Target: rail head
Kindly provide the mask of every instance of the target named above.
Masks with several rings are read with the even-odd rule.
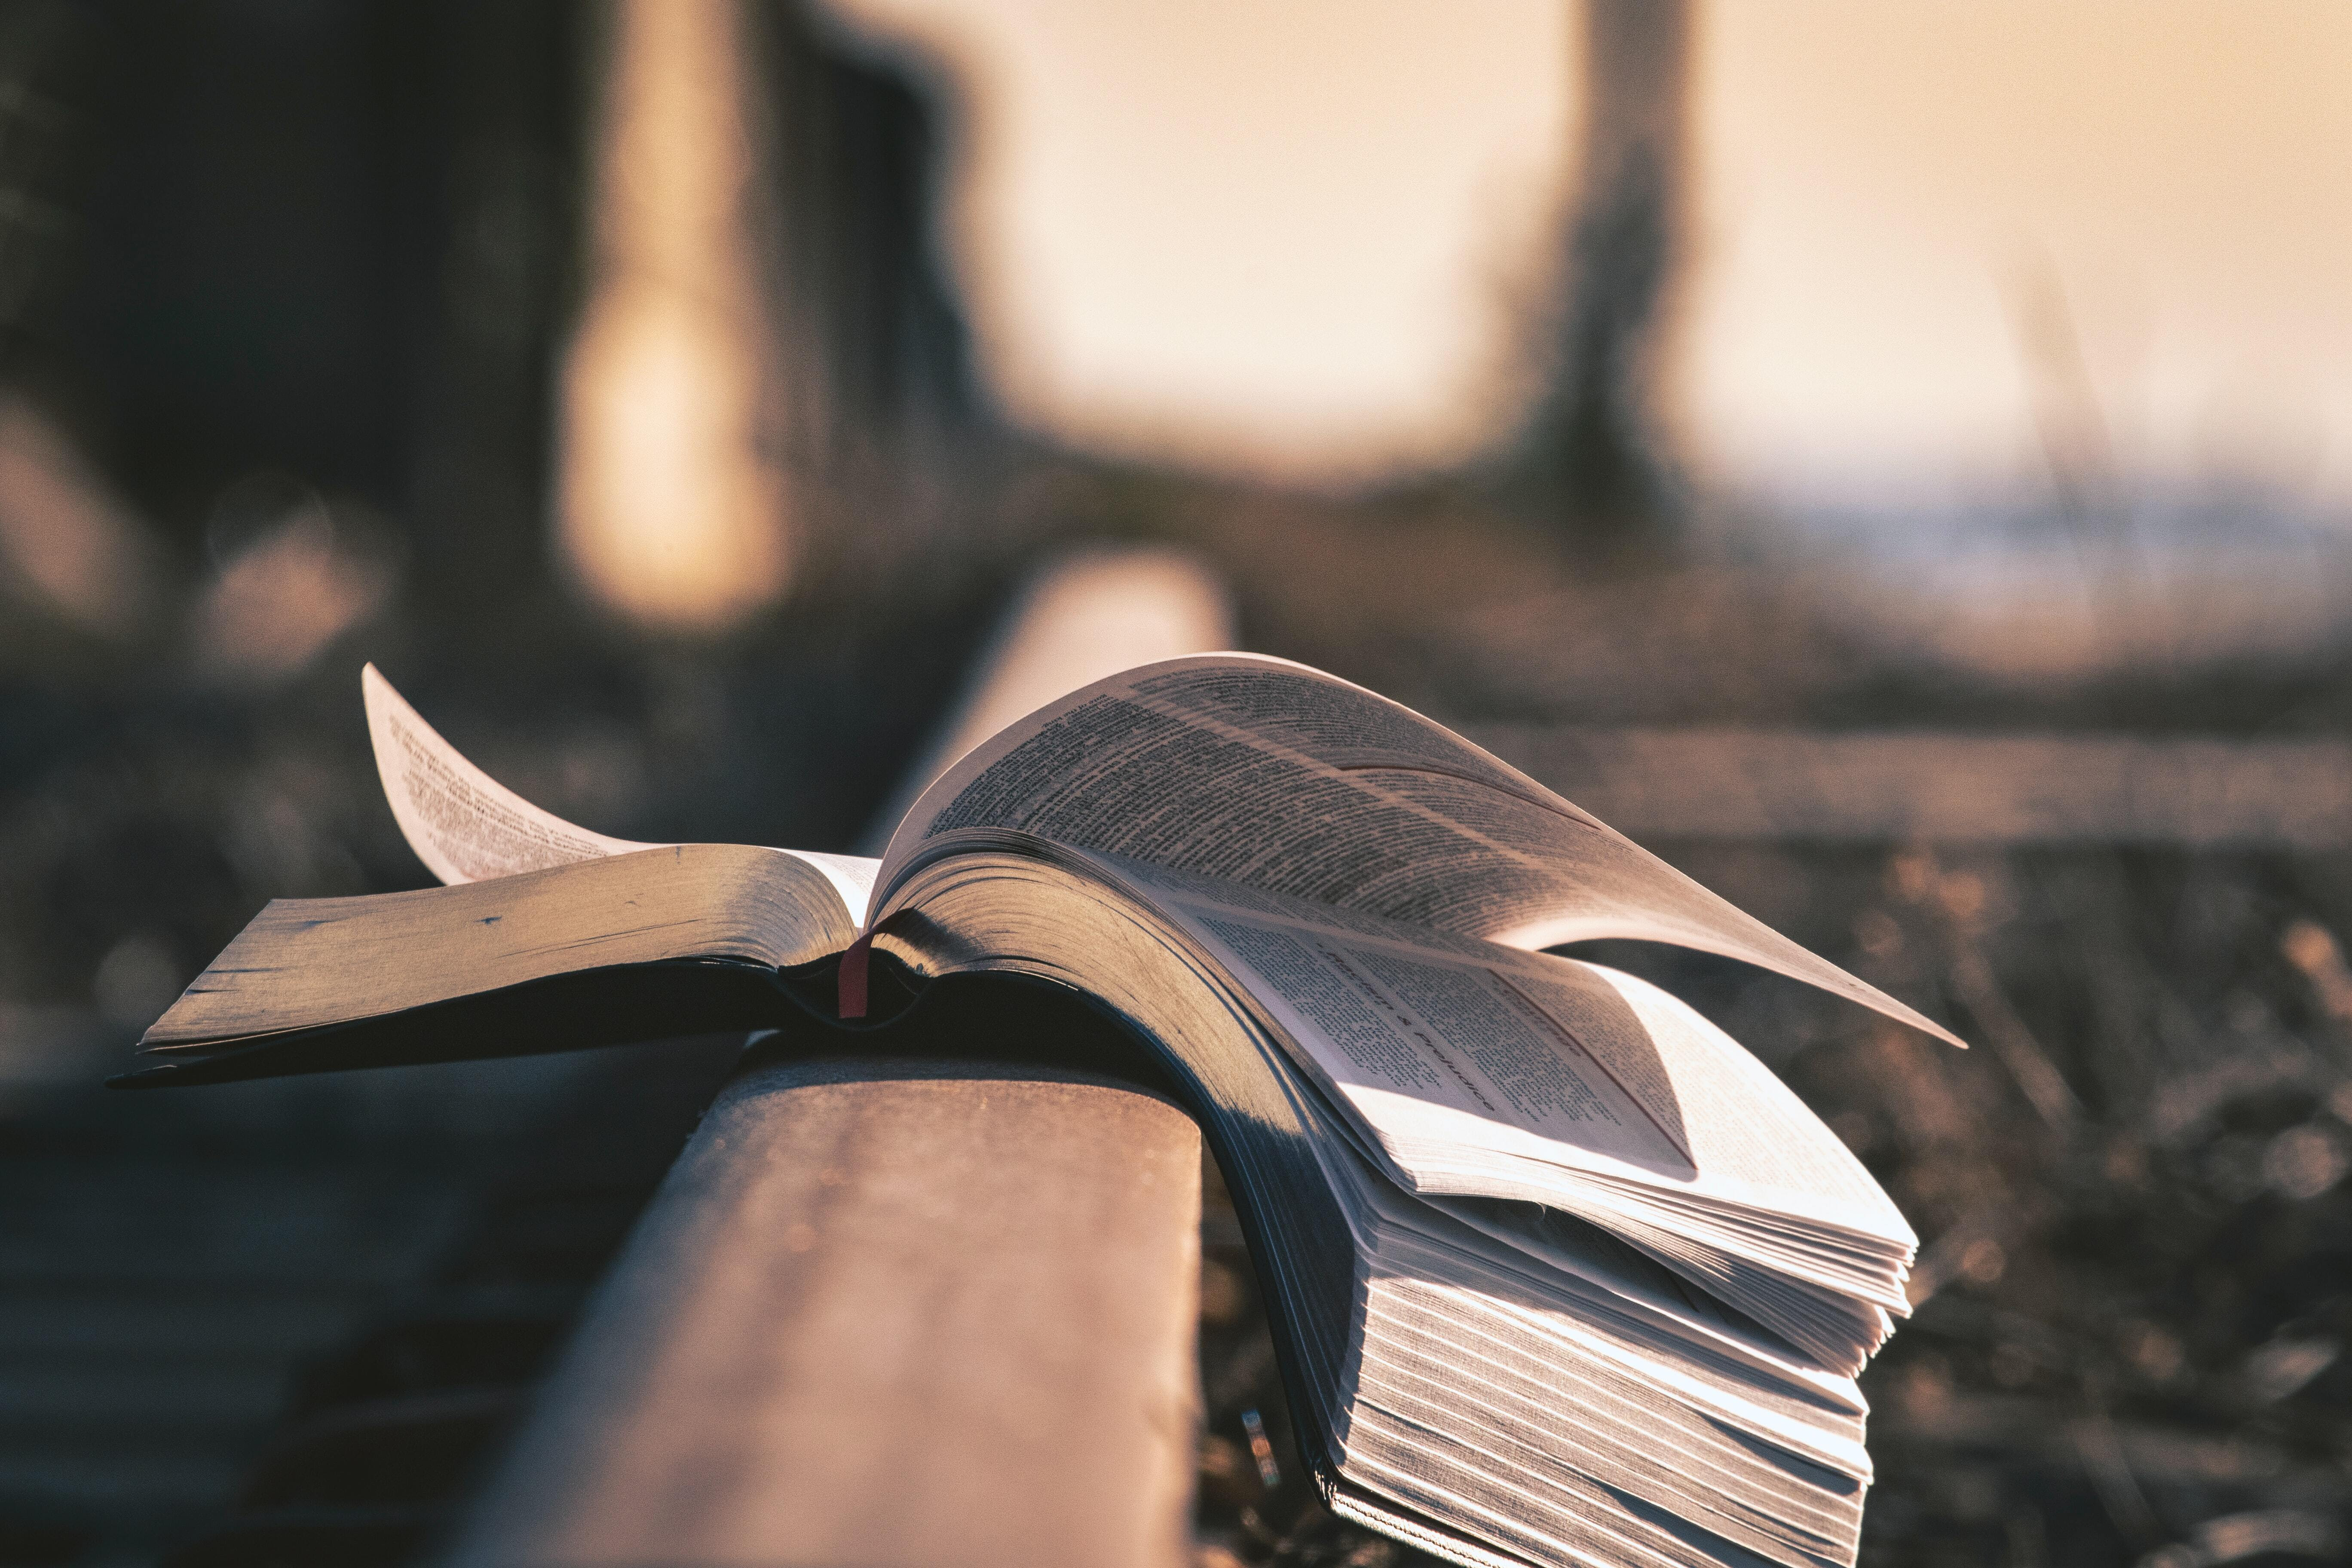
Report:
[[[1013,1062],[858,1057],[753,1065],[716,1103],[644,1217],[448,1558],[454,1568],[616,1568],[827,1564],[1174,1564],[1184,1560],[1197,1419],[1192,1320],[1197,1297],[1201,1137],[1191,1118],[1166,1099],[1124,1083]]]

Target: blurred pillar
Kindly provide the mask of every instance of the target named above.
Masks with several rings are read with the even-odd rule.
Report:
[[[593,109],[589,293],[562,376],[557,495],[561,536],[573,571],[593,597],[642,623],[676,629],[717,628],[740,619],[782,594],[792,569],[797,519],[778,450],[787,386],[762,255],[772,226],[767,175],[775,163],[737,0],[616,0],[610,13],[601,96]]]
[[[890,530],[909,478],[934,467],[973,423],[964,329],[931,247],[936,90],[898,63],[866,58],[798,3],[757,5],[740,0],[614,0],[593,119],[591,250],[587,298],[562,376],[557,505],[562,545],[578,580],[594,598],[642,623],[676,629],[724,627],[780,597],[826,539],[828,517],[860,531]]]
[[[1654,547],[1664,542],[1670,504],[1662,437],[1653,416],[1652,397],[1669,288],[1677,261],[1686,158],[1688,93],[1693,30],[1690,0],[1586,0],[1580,188],[1568,233],[1567,287],[1556,382],[1533,431],[1539,464],[1557,481],[1571,533],[1581,542],[1606,552]]]
[[[793,195],[778,239],[779,293],[799,377],[811,384],[795,409],[793,438],[798,458],[847,479],[934,463],[977,424],[966,328],[933,244],[944,121],[955,110],[943,76],[908,55],[876,56],[824,24],[802,0],[758,7],[773,91],[781,183]]]

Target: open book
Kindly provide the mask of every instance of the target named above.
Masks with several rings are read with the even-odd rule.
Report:
[[[1228,653],[1149,665],[1079,690],[1016,722],[954,763],[908,810],[879,861],[740,846],[629,844],[564,824],[500,788],[445,743],[371,668],[362,679],[379,765],[396,818],[444,889],[270,904],[144,1037],[152,1067],[117,1081],[139,1086],[575,1047],[835,1015],[874,1032],[937,979],[991,972],[1079,993],[1124,1023],[1188,1099],[1229,1182],[1268,1297],[1305,1458],[1332,1507],[1461,1563],[1851,1564],[1870,1469],[1855,1375],[1901,1317],[1915,1236],[1883,1192],[1824,1126],[1746,1049],[1675,997],[1631,975],[1539,950],[1591,937],[1670,942],[1762,965],[1949,1040],[1937,1025],[1754,921],[1555,795],[1421,715],[1342,680],[1277,659]]]

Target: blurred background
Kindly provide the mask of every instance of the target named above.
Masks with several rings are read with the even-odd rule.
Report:
[[[1885,1182],[1926,1240],[1913,1321],[1874,1367],[1869,1563],[2335,1563],[2352,1542],[2352,14],[2327,0],[1722,4],[1720,0],[1302,0],[1112,8],[1065,0],[185,0],[174,5],[0,3],[0,1564],[411,1563],[425,1553],[730,1060],[726,1043],[138,1097],[96,1090],[142,1029],[264,900],[423,885],[373,783],[355,676],[372,658],[459,747],[525,797],[609,835],[856,847],[927,741],[1020,584],[1072,548],[1175,551],[1223,580],[1247,647],[1325,667],[1452,722],[1744,906],[1979,1043],[1957,1055],[1722,965],[1612,952],[1675,981],[1789,1079]],[[1292,1462],[1270,1483],[1244,1441],[1244,1409],[1286,1431],[1245,1254],[1213,1200],[1204,1283],[1201,1563],[1394,1564],[1415,1557],[1320,1514]]]

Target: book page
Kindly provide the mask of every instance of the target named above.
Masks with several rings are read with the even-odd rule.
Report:
[[[361,675],[373,750],[386,797],[405,839],[429,870],[445,884],[457,885],[666,846],[618,839],[584,829],[546,812],[499,784],[454,748],[369,663]],[[825,874],[855,921],[863,923],[879,862],[870,858],[817,852],[785,850]]]
[[[854,939],[854,928],[840,908],[825,903],[831,885],[801,858],[755,846],[698,845],[658,848],[453,886],[338,898],[272,900],[142,1037],[142,1046],[167,1050],[352,1023],[600,970],[684,961],[779,967],[817,960]],[[444,1016],[424,1032],[442,1038],[464,1025],[461,1016]]]
[[[1041,710],[966,755],[918,800],[884,855],[884,886],[931,836],[968,828],[1013,828],[1060,843],[1527,950],[1601,937],[1658,941],[1732,957],[1807,982],[1958,1045],[1948,1031],[1754,920],[1538,784],[1418,713],[1350,684],[1282,659],[1224,653],[1149,665],[1084,689]]]
[[[1802,1212],[1912,1245],[1908,1226],[1869,1173],[1802,1102],[1745,1048],[1686,1005],[1637,977],[1580,961],[1456,939],[1431,942],[1413,928],[1370,919],[1328,920],[1320,907],[1116,861],[1111,868],[1198,938],[1274,1014],[1318,1076],[1398,1165],[1427,1181],[1448,1146],[1474,1163],[1490,1152],[1780,1212]]]

